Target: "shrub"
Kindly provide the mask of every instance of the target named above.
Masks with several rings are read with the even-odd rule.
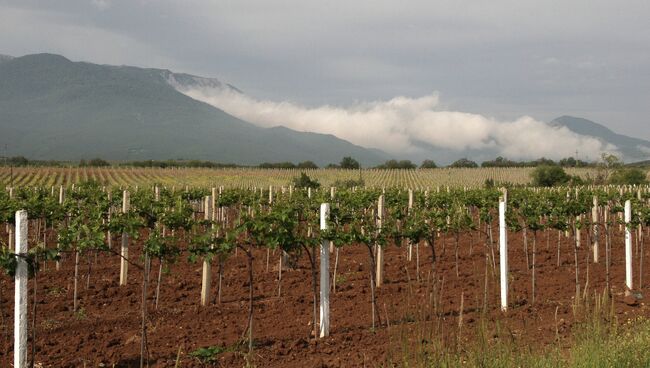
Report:
[[[332,185],[333,187],[340,188],[350,189],[356,187],[364,187],[365,183],[363,179],[361,178],[354,180],[356,179],[339,180],[335,181]]]
[[[563,168],[556,166],[538,166],[531,174],[533,181],[533,185],[538,186],[548,187],[565,184],[572,178],[568,175],[567,175]]]
[[[623,185],[638,185],[647,184],[648,182],[645,171],[637,168],[619,168],[611,175],[608,181],[610,184]]]
[[[301,172],[300,176],[292,179],[293,185],[297,188],[310,188],[315,189],[320,187],[320,183],[315,179],[311,179],[308,175],[303,172]]]

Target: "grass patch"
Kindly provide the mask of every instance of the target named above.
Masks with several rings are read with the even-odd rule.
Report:
[[[621,323],[616,319],[611,299],[604,293],[588,299],[583,299],[576,304],[578,322],[574,325],[568,346],[566,339],[561,345],[559,340],[547,346],[531,345],[501,328],[498,323],[488,323],[483,317],[471,331],[467,330],[463,334],[471,338],[467,341],[456,340],[453,332],[448,331],[448,338],[441,337],[437,321],[419,319],[415,322],[394,326],[391,336],[391,353],[384,367],[434,368],[516,368],[520,367],[543,368],[565,368],[650,367],[650,319],[638,318]]]
[[[75,312],[74,313],[74,317],[78,320],[83,320],[87,318],[86,312],[84,308],[82,307]]]
[[[211,346],[209,347],[203,347],[189,353],[189,355],[204,364],[216,361],[219,355],[226,352],[233,351],[233,348],[218,346]]]

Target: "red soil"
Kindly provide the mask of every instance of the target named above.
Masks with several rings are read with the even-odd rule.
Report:
[[[306,256],[302,256],[297,269],[284,271],[282,278],[281,297],[277,297],[277,255],[271,255],[271,266],[266,271],[266,250],[255,253],[255,294],[254,339],[256,347],[252,362],[259,367],[346,367],[377,366],[403,356],[400,346],[416,336],[404,337],[403,331],[415,329],[416,321],[435,313],[443,343],[456,345],[460,301],[463,294],[463,341],[471,339],[481,318],[485,277],[484,240],[465,233],[460,239],[460,276],[456,277],[453,236],[437,240],[436,287],[432,283],[430,248],[420,245],[420,281],[416,280],[415,254],[411,263],[406,260],[406,247],[386,247],[385,283],[378,291],[378,304],[382,325],[372,332],[368,250],[361,244],[340,249],[337,292],[331,294],[331,337],[319,340],[310,339],[312,313],[311,274]],[[87,366],[126,367],[139,366],[142,281],[142,271],[131,265],[128,286],[119,288],[119,257],[100,254],[95,263],[95,255],[89,256],[92,264],[90,286],[86,289],[87,256],[82,257],[80,272],[80,312],[72,313],[73,256],[67,255],[59,272],[51,262],[38,274],[36,360],[44,367],[76,367]],[[153,260],[149,299],[148,340],[149,362],[152,367],[174,367],[178,355],[183,367],[202,366],[200,362],[186,354],[202,347],[215,346],[232,347],[239,341],[246,326],[248,307],[247,265],[245,255],[240,251],[226,262],[222,303],[199,308],[201,272],[201,263],[189,263],[184,255],[162,278],[160,307],[154,311],[153,301],[158,265]],[[521,233],[509,234],[510,288],[510,311],[505,314],[499,311],[498,276],[498,250],[495,245],[497,271],[488,270],[487,322],[499,321],[501,328],[521,341],[542,347],[556,341],[556,328],[564,344],[570,344],[571,328],[575,322],[572,305],[575,289],[574,258],[572,240],[562,237],[560,268],[556,266],[557,232],[552,230],[548,248],[545,233],[538,234],[537,255],[537,302],[531,306],[531,276],[526,266]],[[612,254],[611,280],[616,313],[620,321],[639,315],[648,316],[648,310],[643,301],[637,306],[626,305],[622,291],[624,280],[623,235],[615,233]],[[3,275],[0,279],[2,323],[8,337],[1,336],[0,366],[10,366],[13,318],[13,281]],[[588,295],[603,291],[605,284],[604,240],[601,240],[601,264],[588,263],[590,247],[584,245],[579,251],[579,279],[583,289],[588,278]],[[245,354],[231,351],[220,355],[211,366],[244,366]],[[434,309],[429,303],[430,292],[439,296],[440,306]],[[213,264],[213,296],[216,292],[217,266]],[[635,284],[638,280],[638,256],[635,260]],[[129,248],[132,255],[139,255],[139,246]],[[644,280],[650,279],[647,265],[644,269]],[[532,233],[529,233],[529,246],[532,254]],[[583,232],[583,243],[589,242]],[[391,326],[385,324],[387,315]]]

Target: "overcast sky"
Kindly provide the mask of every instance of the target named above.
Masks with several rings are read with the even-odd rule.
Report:
[[[336,0],[322,1],[290,0],[172,1],[136,0],[0,1],[0,53],[17,56],[41,52],[59,53],[73,60],[165,68],[222,79],[258,99],[288,101],[311,107],[327,105],[346,106],[365,101],[389,100],[396,96],[419,97],[438,92],[440,104],[450,110],[477,113],[496,119],[515,119],[527,115],[546,122],[560,115],[574,115],[594,120],[623,133],[650,140],[650,0],[557,0],[534,1],[512,0],[452,0],[418,1]]]

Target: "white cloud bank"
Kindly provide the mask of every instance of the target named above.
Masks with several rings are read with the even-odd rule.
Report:
[[[581,157],[598,158],[602,152],[616,152],[616,147],[604,144],[595,138],[579,135],[565,128],[556,128],[526,116],[513,121],[500,121],[477,114],[439,110],[439,97],[437,93],[417,98],[397,97],[387,101],[365,102],[346,107],[329,106],[307,107],[288,102],[261,101],[229,89],[202,88],[184,88],[177,85],[178,90],[195,99],[205,102],[241,119],[263,127],[283,126],[300,131],[331,134],[361,146],[381,149],[399,158],[408,157],[422,151],[413,143],[422,142],[440,148],[456,151],[490,149],[505,157],[512,159],[534,159],[542,157],[556,159],[573,156],[577,150]]]

